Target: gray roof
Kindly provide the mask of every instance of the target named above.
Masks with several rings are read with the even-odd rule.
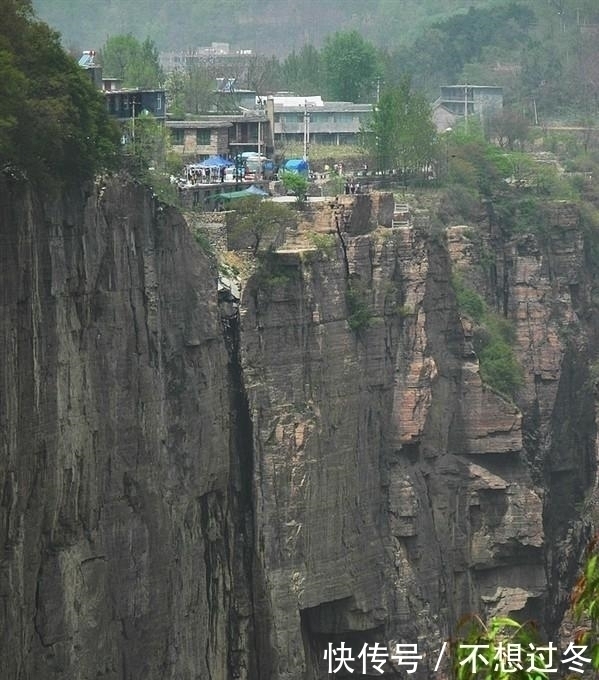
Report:
[[[307,110],[309,112],[321,112],[325,113],[338,112],[372,112],[373,104],[359,104],[348,102],[324,102],[323,106],[312,106],[308,105]],[[275,113],[296,112],[300,113],[304,112],[305,108],[303,105],[295,106],[284,106],[275,104],[274,109]]]
[[[232,122],[219,120],[166,120],[166,127],[177,129],[201,129],[224,128],[232,126]]]

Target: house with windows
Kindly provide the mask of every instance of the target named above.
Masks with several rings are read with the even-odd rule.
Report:
[[[433,119],[438,131],[444,131],[455,125],[457,121],[470,117],[482,121],[492,116],[503,108],[503,88],[497,86],[453,85],[451,86],[441,86],[439,98],[433,104]]]
[[[360,132],[370,121],[372,113],[372,105],[347,102],[325,102],[319,96],[313,97],[279,96],[276,95],[267,99],[267,110],[272,118],[274,142],[277,147],[292,143],[303,142],[305,134],[309,144],[335,145],[356,144],[360,143]]]
[[[165,90],[160,88],[155,89],[139,88],[122,88],[122,79],[103,76],[101,66],[95,62],[96,53],[92,50],[85,50],[78,63],[86,72],[95,86],[102,90],[105,98],[108,114],[123,123],[129,120],[148,113],[164,123],[166,116],[166,101]]]
[[[229,129],[233,123],[220,120],[185,120],[181,121],[167,121],[166,126],[169,131],[173,150],[183,156],[192,158],[196,160],[203,160],[212,155],[217,155],[225,157],[229,156]]]
[[[269,157],[274,152],[271,124],[265,112],[257,109],[240,114],[230,114],[201,116],[193,120],[168,120],[165,125],[169,130],[174,151],[188,158],[201,161],[213,154],[231,158],[244,152],[259,152]]]
[[[151,114],[160,121],[164,121],[166,117],[166,98],[164,89],[154,89],[129,88],[125,89],[119,89],[103,90],[109,115],[123,122],[142,115]]]

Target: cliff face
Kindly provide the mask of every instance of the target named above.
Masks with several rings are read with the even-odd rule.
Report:
[[[477,273],[475,247],[456,248],[456,234],[450,229],[450,251],[423,228],[383,229],[362,237],[343,234],[344,246],[331,258],[315,252],[302,257],[287,255],[285,284],[245,289],[242,323],[244,370],[252,414],[257,465],[255,476],[257,523],[262,562],[272,599],[276,649],[280,651],[280,677],[300,678],[305,664],[311,677],[328,641],[345,639],[360,649],[365,642],[415,642],[433,658],[459,618],[469,612],[513,613],[543,621],[550,587],[546,576],[547,544],[547,494],[553,487],[536,478],[530,461],[549,452],[523,442],[527,423],[518,407],[483,385],[470,339],[460,320],[451,284],[452,263],[473,276]],[[552,413],[557,407],[564,351],[555,333],[548,337],[543,330],[544,318],[534,319],[521,307],[527,284],[535,289],[538,314],[552,315],[547,292],[535,288],[557,274],[550,267],[525,274],[526,262],[515,253],[507,274],[518,331],[517,352],[528,367],[524,403],[552,437]],[[576,475],[577,465],[592,469],[594,428],[592,403],[577,406],[590,420],[580,435],[588,447],[570,452],[570,472]],[[368,327],[352,331],[346,320],[352,313],[347,286],[364,291],[363,301],[372,313]],[[544,364],[553,373],[541,377],[548,389],[533,388]],[[547,463],[547,479],[558,471]]]
[[[328,643],[418,642],[423,678],[460,616],[473,611],[534,617],[555,632],[584,533],[579,502],[595,481],[595,417],[587,364],[594,335],[591,279],[577,215],[564,205],[556,217],[556,237],[504,239],[490,226],[475,240],[460,226],[448,230],[447,243],[424,227],[374,228],[390,221],[389,201],[361,196],[321,210],[314,228],[330,233],[334,248],[286,249],[250,280],[244,290],[238,318],[221,320],[216,297],[216,273],[177,214],[159,206],[143,188],[113,181],[44,205],[22,184],[1,184],[0,253],[2,257],[0,500],[0,594],[0,658],[10,678],[257,678],[264,680],[327,677],[322,655]],[[468,323],[460,317],[451,283],[452,266],[515,322],[516,352],[525,371],[516,405],[483,385]]]
[[[65,196],[62,202],[43,206],[24,185],[2,183],[0,251],[2,255],[1,393],[0,518],[3,551],[0,566],[0,656],[4,678],[223,678],[228,668],[245,664],[253,644],[247,623],[251,614],[243,578],[245,543],[231,511],[237,502],[230,458],[235,425],[234,393],[228,378],[228,358],[215,297],[216,275],[198,250],[180,216],[158,207],[145,190],[113,180],[108,185]]]

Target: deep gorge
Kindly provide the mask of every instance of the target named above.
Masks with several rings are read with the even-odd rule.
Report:
[[[289,248],[278,256],[276,278],[253,277],[245,284],[237,316],[220,313],[215,265],[198,246],[180,213],[156,201],[148,189],[117,176],[65,192],[61,198],[45,198],[24,180],[0,180],[1,331],[0,396],[0,528],[3,550],[0,562],[0,653],[6,678],[225,679],[291,680],[326,677],[322,656],[328,642],[414,642],[425,657],[415,677],[428,677],[437,651],[465,613],[510,614],[539,621],[547,635],[556,639],[589,528],[597,475],[595,376],[597,325],[593,257],[575,205],[556,203],[548,233],[506,235],[493,220],[436,231],[424,216],[409,227],[389,228],[389,196],[361,196],[322,208],[310,228],[337,236],[333,250]],[[457,269],[467,284],[514,324],[514,351],[524,371],[514,402],[482,384],[471,322],[459,310],[451,278]],[[350,328],[348,289],[358,290],[371,316],[363,327]]]

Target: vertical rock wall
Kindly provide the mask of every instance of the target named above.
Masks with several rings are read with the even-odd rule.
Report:
[[[393,641],[418,643],[425,656],[420,672],[427,677],[443,639],[455,632],[455,624],[465,613],[510,614],[539,621],[554,633],[586,532],[574,505],[593,484],[595,469],[594,405],[579,388],[585,379],[588,354],[565,346],[558,329],[568,328],[585,289],[582,240],[574,224],[565,229],[564,243],[537,244],[532,264],[523,241],[495,242],[493,277],[482,266],[482,252],[459,230],[449,230],[449,247],[421,228],[380,229],[361,236],[343,232],[335,255],[317,251],[281,254],[276,278],[262,275],[246,288],[242,308],[242,356],[254,431],[257,540],[272,602],[274,645],[279,652],[276,678],[327,677],[323,654],[327,643],[345,641],[359,651],[363,645]],[[516,324],[516,352],[526,375],[517,406],[483,384],[468,328],[458,314],[450,273],[457,267]],[[371,315],[368,325],[351,329],[355,303],[349,290],[359,291]],[[581,351],[591,327],[579,328]]]
[[[510,613],[539,620],[551,634],[556,630],[585,533],[581,500],[595,484],[596,428],[590,364],[596,335],[592,276],[576,213],[565,204],[556,209],[555,230],[544,237],[505,238],[491,225],[478,225],[477,238],[463,226],[433,237],[424,226],[391,228],[387,198],[359,196],[359,204],[342,198],[318,216],[316,229],[335,235],[336,247],[299,248],[308,225],[301,225],[287,250],[271,257],[245,287],[238,317],[219,318],[215,270],[196,246],[180,216],[156,203],[145,189],[114,179],[101,186],[67,194],[59,201],[40,200],[25,183],[3,181],[0,185],[0,617],[0,664],[3,678],[51,678],[303,680],[327,676],[322,654],[329,643],[417,643],[424,656],[417,675],[427,677],[442,643],[463,613]],[[457,309],[450,276],[455,269],[493,305],[515,322],[516,350],[525,375],[515,404],[483,385],[469,327]]]
[[[0,232],[2,316],[0,324],[0,547],[0,655],[3,678],[140,678],[225,678],[233,667],[242,678],[253,647],[247,581],[241,578],[243,544],[230,509],[236,496],[230,477],[231,416],[228,359],[216,302],[216,275],[191,238],[180,216],[157,205],[146,189],[113,179],[107,185],[65,195],[60,201],[42,203],[25,184],[3,182],[0,188]]]

